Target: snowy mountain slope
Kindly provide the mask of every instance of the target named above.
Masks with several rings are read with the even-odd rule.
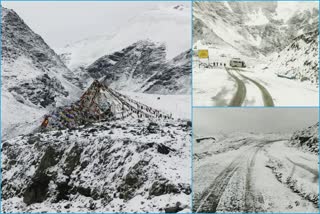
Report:
[[[156,44],[152,42],[148,41],[139,41],[121,50],[110,55],[104,56],[96,61],[87,68],[87,72],[94,78],[99,78],[104,77],[104,83],[116,89],[121,89],[128,88],[131,90],[139,89],[137,87],[143,83],[143,81],[161,69],[162,64],[165,62],[166,50],[165,46],[161,44]]]
[[[292,136],[289,142],[293,146],[302,148],[315,154],[318,154],[318,137],[319,123],[315,124],[302,130],[296,131]]]
[[[314,84],[318,84],[318,71],[319,67],[318,62],[318,41],[319,31],[315,30],[308,33],[303,34],[294,39],[293,42],[280,52],[269,59],[268,70],[273,70],[278,76],[287,78],[292,79],[297,79],[301,81],[309,81]]]
[[[67,60],[67,65],[71,70],[75,70],[81,67],[85,67],[91,64],[96,60],[104,55],[109,54],[129,46],[135,42],[141,40],[152,40],[152,41],[165,44],[167,48],[166,53],[167,59],[171,59],[182,52],[190,48],[190,43],[191,39],[190,32],[190,8],[188,8],[188,3],[167,8],[163,7],[148,11],[137,16],[128,21],[128,24],[119,28],[119,31],[115,32],[107,32],[105,36],[98,36],[93,38],[89,38],[69,45],[64,48],[57,49],[57,52],[64,55]]]
[[[190,211],[189,202],[191,190],[190,185],[190,161],[184,161],[190,159],[190,135],[191,125],[175,120],[169,120],[138,118],[127,117],[123,120],[113,120],[79,127],[72,130],[61,130],[25,135],[3,142],[3,153],[2,157],[3,169],[3,185],[2,189],[3,203],[3,212],[25,212],[29,211],[48,212],[72,211],[77,212],[107,212],[119,211],[126,212],[165,212]]]
[[[194,42],[201,40],[214,44],[216,43],[227,44],[241,52],[245,55],[258,57],[260,54],[267,55],[276,51],[280,51],[290,43],[292,39],[302,34],[316,29],[318,24],[318,6],[314,3],[306,3],[307,6],[301,8],[300,4],[289,4],[285,2],[267,2],[265,3],[257,2],[194,2]],[[288,8],[292,10],[285,20],[281,15],[284,8]]]
[[[31,30],[27,25],[13,10],[7,9],[2,7],[2,79],[3,109],[2,113],[4,122],[2,127],[4,136],[11,133],[23,131],[23,127],[20,127],[19,123],[30,123],[39,117],[47,109],[57,105],[62,105],[78,97],[80,93],[80,89],[74,84],[77,81],[72,78],[73,74],[63,63],[59,57],[45,42],[42,38]],[[24,117],[18,117],[13,109],[20,109],[30,112]],[[21,131],[16,130],[17,128]]]
[[[191,87],[190,88],[191,64],[191,50],[182,53],[177,56],[167,63],[164,67],[163,72],[158,72],[154,75],[149,78],[142,87],[142,90],[147,93],[166,94],[186,94],[190,93]]]
[[[187,51],[182,53],[168,62],[166,60],[166,47],[162,44],[157,44],[147,40],[139,41],[117,52],[102,57],[97,60],[86,69],[86,72],[93,78],[102,78],[105,84],[117,90],[136,91],[140,91],[149,93],[166,94],[187,94],[190,90],[190,73],[191,67],[190,63],[191,57],[191,51]]]

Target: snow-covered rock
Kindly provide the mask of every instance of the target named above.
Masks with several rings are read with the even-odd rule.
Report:
[[[41,37],[32,31],[16,12],[2,7],[2,88],[3,106],[2,110],[3,120],[2,128],[3,137],[9,137],[13,131],[16,133],[24,133],[27,128],[22,124],[31,123],[50,108],[56,106],[65,104],[77,98],[80,94],[80,89],[76,86],[77,80],[73,78],[73,74],[64,64],[59,57],[45,42]],[[16,112],[20,112],[29,113],[22,115]]]
[[[292,136],[289,142],[289,144],[298,147],[316,154],[318,154],[318,137],[319,123],[316,123],[316,124],[306,128],[302,130],[296,131]]]
[[[84,126],[71,130],[61,130],[23,135],[4,142],[2,159],[3,167],[2,185],[3,211],[8,212],[36,211],[41,212],[58,212],[67,211],[88,212],[92,211],[101,212],[163,212],[174,208],[174,211],[190,210],[189,204],[191,190],[190,185],[190,160],[190,146],[191,126],[184,121],[174,121],[128,118],[124,120],[116,120]]]
[[[288,45],[285,49],[271,57],[270,62],[268,65],[268,69],[273,71],[280,77],[292,79],[296,79],[302,81],[306,81],[310,82],[314,84],[318,84],[318,71],[319,67],[318,62],[318,41],[319,31],[315,30],[308,33],[303,34],[295,38],[292,43]]]

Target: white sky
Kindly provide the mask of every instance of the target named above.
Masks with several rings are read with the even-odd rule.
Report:
[[[202,135],[208,135],[220,132],[228,133],[233,132],[261,132],[265,133],[270,132],[290,132],[304,128],[314,124],[318,121],[318,112],[317,108],[215,108],[209,109],[205,108],[199,109],[194,109],[194,128],[195,134]]]
[[[14,9],[18,14],[29,26],[33,31],[42,36],[47,43],[52,47],[57,48],[63,47],[71,42],[73,42],[97,35],[112,35],[117,29],[126,24],[127,21],[137,15],[145,11],[162,7],[168,7],[180,4],[188,5],[190,3],[182,2],[106,2],[65,2],[61,1],[57,2],[37,2],[33,1],[29,2],[2,2],[2,6],[10,9]]]

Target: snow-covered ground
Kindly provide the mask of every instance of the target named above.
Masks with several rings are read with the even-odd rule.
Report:
[[[242,103],[243,106],[263,106],[264,104],[261,90],[251,81],[243,77],[244,76],[254,80],[263,86],[269,93],[275,106],[317,106],[319,101],[319,91],[318,86],[307,82],[301,82],[279,77],[273,72],[264,70],[263,64],[259,64],[256,66],[252,65],[251,60],[253,59],[248,59],[249,63],[248,67],[243,69],[230,69],[227,62],[226,67],[220,65],[210,68],[206,68],[202,65],[199,69],[198,59],[195,58],[193,65],[193,90],[194,106],[227,106],[235,95],[238,87],[236,81],[227,71],[228,68],[232,74],[239,78],[244,84],[246,88],[246,93],[244,101]],[[210,59],[209,63],[229,61],[223,57],[223,60],[219,59]],[[240,72],[243,76],[239,75]]]
[[[2,211],[9,212],[105,212],[164,212],[170,210],[186,212],[190,212],[190,172],[190,137],[191,127],[186,125],[185,121],[169,120],[149,120],[128,117],[127,119],[93,124],[88,127],[82,127],[72,130],[53,131],[20,136],[4,142],[2,159],[3,167]]]
[[[236,84],[230,76],[226,75],[226,72],[224,68],[210,69],[201,68],[193,71],[193,104],[196,106],[227,106],[232,97],[236,90]]]
[[[257,80],[265,86],[271,95],[273,99],[276,106],[317,106],[319,102],[319,91],[318,86],[309,84],[308,82],[301,82],[284,78],[279,78],[276,74],[267,72],[258,67],[257,68],[251,67],[253,68],[243,69],[245,75],[256,80]]]
[[[216,141],[206,142],[194,143],[194,150],[195,154],[194,159],[194,212],[307,212],[318,212],[318,157],[317,155],[302,151],[296,148],[288,146],[289,135],[267,134],[260,134],[260,135],[240,133],[229,135],[215,135]]]

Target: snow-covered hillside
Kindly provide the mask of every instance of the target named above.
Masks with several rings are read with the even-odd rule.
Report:
[[[96,123],[71,130],[61,130],[25,135],[3,142],[2,169],[2,185],[3,211],[8,212],[94,212],[175,212],[179,211],[190,212],[190,160],[190,133],[191,128],[186,122],[174,120],[150,120],[128,117],[128,119]]]
[[[190,34],[191,30],[190,21],[191,17],[190,10],[187,3],[182,5],[177,4],[177,6],[171,7],[161,7],[153,10],[147,11],[139,15],[134,17],[128,21],[127,25],[120,27],[117,32],[106,32],[106,35],[89,38],[70,44],[63,48],[57,49],[58,54],[63,54],[68,66],[71,70],[75,70],[81,67],[86,67],[102,56],[118,51],[140,40],[151,40],[159,43],[163,43],[167,46],[166,53],[167,59],[171,59],[186,50],[190,49],[191,36]]]
[[[278,76],[290,79],[296,79],[302,81],[306,81],[310,82],[314,84],[318,84],[318,72],[319,66],[318,62],[319,58],[318,53],[318,41],[319,33],[318,28],[317,30],[306,33],[299,36],[294,39],[293,42],[277,54],[270,58],[270,61],[268,65],[268,70],[273,70]]]
[[[93,211],[100,212],[167,212],[190,211],[190,196],[191,192],[190,179],[190,158],[191,122],[187,119],[181,119],[171,112],[165,112],[148,106],[116,91],[95,80],[77,101],[65,106],[53,109],[45,118],[41,126],[28,134],[3,141],[3,153],[2,157],[3,169],[2,173],[3,185],[2,189],[3,197],[2,210],[6,212],[58,212],[65,211],[78,212],[82,211],[87,212]]]
[[[289,143],[294,146],[300,148],[305,149],[303,150],[309,151],[315,154],[318,154],[318,139],[319,123],[315,124],[302,130],[299,130],[294,133],[291,138]]]
[[[318,7],[316,3],[303,3],[304,7],[299,6],[302,4],[293,4],[285,2],[266,2],[264,3],[258,2],[194,2],[194,43],[200,40],[215,45],[222,45],[232,47],[247,56],[255,56],[266,55],[271,53],[280,51],[290,43],[296,37],[304,33],[317,29],[318,25]],[[282,14],[285,8],[292,10],[284,20]]]
[[[73,78],[73,73],[66,67],[59,57],[45,42],[42,38],[31,30],[27,25],[13,10],[7,9],[2,7],[2,86],[2,133],[4,138],[31,130],[24,125],[29,126],[50,108],[60,105],[63,105],[79,97],[80,93],[80,89],[75,85],[78,81]]]
[[[105,84],[117,90],[136,91],[158,94],[184,94],[189,93],[190,89],[191,55],[191,51],[187,51],[182,53],[178,56],[167,62],[166,57],[166,47],[162,44],[157,44],[147,40],[139,41],[121,50],[108,55],[106,55],[98,59],[84,70],[83,72],[87,72],[93,79],[102,78]]]

